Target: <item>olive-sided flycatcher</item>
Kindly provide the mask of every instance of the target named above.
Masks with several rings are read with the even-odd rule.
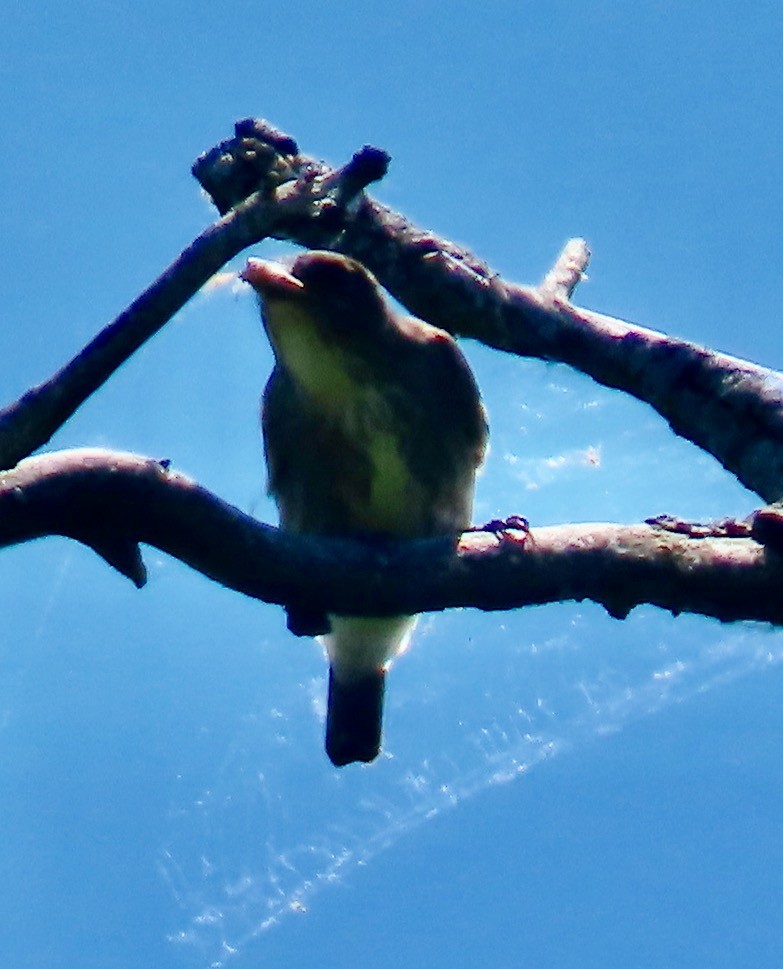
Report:
[[[278,505],[281,527],[298,533],[330,536],[403,539],[458,534],[470,525],[476,472],[486,451],[487,424],[476,381],[451,335],[417,319],[396,314],[386,303],[375,277],[361,264],[336,252],[310,251],[299,255],[290,267],[251,258],[241,275],[259,294],[264,323],[276,360],[262,399],[262,426],[270,492]],[[289,625],[294,631],[325,634],[323,640],[330,666],[325,749],[334,765],[371,761],[379,754],[385,673],[391,659],[406,647],[416,617],[293,616],[289,612]]]

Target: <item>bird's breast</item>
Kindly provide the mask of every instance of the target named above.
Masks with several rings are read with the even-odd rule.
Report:
[[[344,407],[337,418],[342,433],[349,443],[351,452],[357,456],[357,467],[340,467],[339,454],[334,461],[338,476],[344,472],[346,478],[337,485],[348,486],[353,492],[348,503],[354,520],[353,527],[362,530],[407,535],[415,534],[418,529],[416,508],[424,502],[420,484],[412,473],[402,445],[402,440],[411,429],[400,425],[400,414],[396,419],[387,402],[377,390],[365,387],[348,406]]]
[[[398,438],[392,433],[380,431],[371,436],[368,449],[371,472],[369,498],[365,512],[369,526],[374,530],[401,532],[407,531],[411,518],[411,502],[416,500],[417,483],[401,453]]]

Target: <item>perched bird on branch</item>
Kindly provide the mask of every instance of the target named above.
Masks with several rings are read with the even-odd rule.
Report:
[[[299,255],[290,267],[251,258],[241,275],[258,293],[265,328],[275,354],[275,365],[262,399],[262,424],[270,492],[278,505],[281,527],[298,533],[376,539],[457,535],[470,525],[476,472],[486,451],[487,424],[476,381],[451,335],[417,319],[396,314],[387,304],[375,277],[362,264],[335,252],[309,251]],[[300,634],[322,634],[330,666],[325,749],[334,765],[372,761],[380,751],[382,710],[386,670],[392,658],[405,648],[415,623],[415,616],[368,617],[298,615],[289,611],[289,628]]]

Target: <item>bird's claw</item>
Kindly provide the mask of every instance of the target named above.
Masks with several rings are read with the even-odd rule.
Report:
[[[531,533],[530,525],[528,519],[519,515],[511,515],[504,519],[493,519],[483,525],[471,527],[468,531],[492,533],[499,541],[510,540],[518,544],[525,544]]]

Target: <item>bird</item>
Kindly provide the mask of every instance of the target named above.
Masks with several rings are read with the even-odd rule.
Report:
[[[381,541],[457,535],[470,526],[476,476],[487,449],[487,416],[474,375],[453,337],[446,331],[392,309],[374,275],[359,261],[333,251],[305,250],[288,265],[251,257],[240,275],[258,294],[263,325],[273,350],[274,366],[262,396],[261,423],[269,492],[277,504],[281,529],[305,535],[334,536]],[[408,646],[416,616],[349,616],[288,610],[288,626],[297,635],[320,635],[329,664],[325,749],[334,766],[373,761],[380,753],[386,672],[392,660]]]

